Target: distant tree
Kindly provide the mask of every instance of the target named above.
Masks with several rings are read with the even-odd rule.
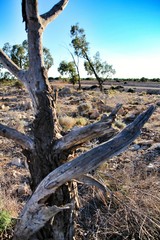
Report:
[[[74,63],[76,67],[79,79],[79,89],[81,89],[80,75],[79,66],[79,59],[82,58],[86,59],[86,54],[88,57],[88,53],[89,47],[88,49],[89,44],[86,40],[86,36],[84,30],[85,29],[80,28],[78,24],[78,23],[70,27],[72,28],[70,30],[71,40],[72,38],[70,46],[73,47],[75,53],[73,54],[70,52],[72,56]],[[76,56],[77,57],[77,61],[75,61],[74,55]]]
[[[100,85],[103,85],[104,81],[109,78],[111,78],[114,73],[115,75],[115,71],[112,66],[113,65],[109,65],[106,61],[103,62],[100,57],[100,53],[98,51],[94,56],[93,58],[92,65],[94,68],[96,72],[100,78]],[[90,62],[86,61],[84,63],[85,70],[86,70],[88,75],[92,75],[94,74],[93,69],[89,63]]]
[[[79,27],[78,23],[72,26],[70,31],[72,40],[71,42],[71,46],[74,48],[74,52],[76,56],[80,58],[84,58],[88,63],[87,62],[86,67],[87,71],[89,71],[93,73],[96,78],[99,84],[99,87],[102,92],[103,88],[103,79],[99,76],[99,72],[97,72],[98,67],[99,68],[97,65],[97,70],[95,67],[94,63],[89,56],[89,42],[87,42],[86,37],[86,35],[84,29]],[[98,60],[100,61],[98,58],[97,60],[96,59],[98,65],[99,63]],[[104,70],[107,71],[107,70],[108,69]]]
[[[75,55],[79,57],[86,58],[89,53],[89,43],[87,42],[85,33],[84,29],[79,27],[78,23],[75,25],[71,26],[70,35],[71,33],[71,45],[73,46]]]
[[[58,71],[59,71],[61,75],[69,75],[69,80],[73,85],[78,81],[78,77],[76,71],[75,64],[73,62],[69,62],[63,61],[59,64]]]
[[[49,49],[45,47],[43,47],[43,52],[44,64],[46,69],[49,70],[54,63],[54,62]]]
[[[75,65],[77,75],[76,73],[76,80],[77,78],[76,82],[78,82],[78,86],[79,84],[78,89],[79,90],[81,90],[81,80],[79,68],[79,57],[77,56],[76,55],[77,59],[76,61],[74,54],[68,49],[69,52],[73,60],[74,65]]]
[[[4,44],[3,49],[3,50],[11,59],[17,66],[25,70],[29,68],[29,59],[28,48],[28,44],[27,40],[25,40],[21,43],[23,44],[10,45],[8,42]],[[44,65],[47,70],[51,69],[50,68],[53,64],[53,59],[48,48],[43,47],[43,51]]]
[[[139,80],[142,82],[147,82],[149,80],[147,78],[143,77]]]

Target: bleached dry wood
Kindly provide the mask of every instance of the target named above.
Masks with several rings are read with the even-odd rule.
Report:
[[[46,219],[50,218],[52,214],[55,215],[54,208],[52,210],[50,215],[50,207],[45,206],[45,202],[51,194],[55,192],[58,187],[73,179],[78,179],[86,173],[97,167],[108,159],[113,157],[119,154],[127,148],[139,135],[143,126],[152,114],[155,108],[154,106],[150,106],[146,111],[142,113],[130,124],[117,135],[112,139],[85,153],[73,160],[62,165],[53,171],[46,177],[43,180],[38,186],[36,190],[24,208],[19,222],[15,230],[15,236],[14,240],[25,239],[23,240],[28,240],[30,236],[40,229],[44,224],[45,226]]]
[[[52,7],[49,11],[45,13],[40,16],[41,17],[43,26],[46,27],[48,23],[49,23],[55,19],[64,9],[67,5],[69,1],[70,0],[62,0],[60,1]]]
[[[115,118],[119,110],[122,106],[122,104],[117,104],[117,105],[113,110],[109,116],[106,116],[104,117],[99,121],[95,123],[76,129],[73,130],[67,134],[57,141],[57,143],[53,145],[53,150],[63,151],[71,148],[74,147],[74,148],[81,144],[96,138],[104,135],[107,134],[112,136],[115,132],[115,131],[111,126],[111,125]]]
[[[11,139],[18,144],[23,148],[31,151],[34,150],[34,141],[28,136],[20,132],[15,129],[9,127],[2,124],[0,124],[0,136],[7,137],[5,138]]]

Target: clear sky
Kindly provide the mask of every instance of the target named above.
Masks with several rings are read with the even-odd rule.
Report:
[[[160,78],[160,0],[70,0],[68,5],[55,21],[49,24],[43,35],[43,42],[45,47],[49,48],[54,60],[54,65],[50,71],[50,76],[58,76],[57,68],[61,60],[72,60],[68,52],[64,46],[68,47],[71,40],[70,37],[70,27],[78,22],[80,27],[84,28],[86,34],[87,40],[90,44],[90,56],[92,56],[99,50],[102,59],[110,64],[112,64],[116,71],[114,77],[135,78],[137,77]],[[0,48],[2,48],[5,42],[9,42],[11,45],[20,43],[27,38],[22,21],[21,12],[21,0],[0,0]],[[41,14],[49,10],[59,0],[39,0],[39,10]],[[82,74],[84,77],[84,72],[82,68]]]

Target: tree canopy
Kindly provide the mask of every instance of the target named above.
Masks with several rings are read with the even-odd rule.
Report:
[[[87,70],[88,75],[94,75],[96,78],[99,84],[99,87],[102,92],[103,88],[103,83],[105,80],[107,78],[111,76],[115,73],[115,70],[111,67],[113,66],[106,63],[108,62],[104,61],[104,62],[101,61],[99,52],[97,52],[93,58],[93,61],[89,55],[89,42],[87,42],[86,35],[84,29],[79,27],[79,25],[78,23],[72,26],[71,27],[70,33],[71,35],[71,45],[74,49],[74,53],[78,58],[82,58],[85,59],[84,65],[86,72]]]
[[[84,29],[79,27],[79,24],[78,23],[72,26],[71,27],[70,33],[71,35],[71,45],[74,49],[74,51],[75,55],[86,59],[86,54],[88,54],[89,48],[89,42],[87,42],[86,37],[86,35]]]
[[[59,66],[58,68],[58,72],[59,71],[61,75],[69,75],[69,81],[73,84],[75,84],[77,82],[78,78],[75,65],[74,62],[70,62],[62,61]]]
[[[109,78],[111,78],[114,73],[115,75],[115,71],[112,66],[113,65],[109,65],[106,61],[102,61],[100,57],[100,53],[98,51],[93,57],[93,62],[91,59],[91,62],[93,66],[99,77],[103,78],[103,82],[104,81]],[[84,64],[85,70],[86,70],[88,75],[94,75],[93,68],[91,68],[91,66],[88,61],[85,61]]]
[[[4,44],[3,49],[3,50],[17,66],[25,70],[29,68],[29,59],[28,48],[28,44],[27,40],[24,40],[22,43],[22,44],[9,45],[11,44],[8,42]],[[44,65],[47,70],[51,69],[50,68],[53,64],[53,59],[52,57],[49,49],[45,47],[43,47],[43,55]]]

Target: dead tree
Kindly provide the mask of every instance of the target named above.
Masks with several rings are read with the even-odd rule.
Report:
[[[131,124],[111,140],[83,154],[72,161],[67,162],[67,158],[72,151],[85,142],[93,139],[113,132],[112,124],[118,111],[121,106],[119,105],[115,108],[108,118],[103,118],[98,122],[72,131],[63,136],[61,134],[61,127],[58,120],[56,108],[56,102],[51,93],[51,89],[48,81],[47,72],[44,67],[42,45],[42,35],[47,25],[59,15],[68,4],[69,0],[61,0],[47,12],[41,15],[38,14],[38,0],[23,0],[23,19],[26,23],[29,48],[29,70],[23,70],[13,63],[1,49],[0,52],[0,62],[24,84],[30,95],[32,101],[34,116],[34,120],[32,124],[32,137],[22,133],[5,125],[0,124],[0,135],[13,140],[22,147],[22,150],[27,159],[31,176],[31,187],[33,194],[22,211],[20,218],[16,226],[14,240],[38,240],[45,239],[62,240],[73,239],[74,234],[73,213],[74,205],[73,200],[74,194],[72,181],[80,181],[88,184],[95,185],[105,191],[105,186],[89,175],[88,172],[101,164],[101,163],[125,150],[130,143],[140,134],[140,130],[145,123],[154,111],[154,107],[150,105],[149,109],[144,112]]]

